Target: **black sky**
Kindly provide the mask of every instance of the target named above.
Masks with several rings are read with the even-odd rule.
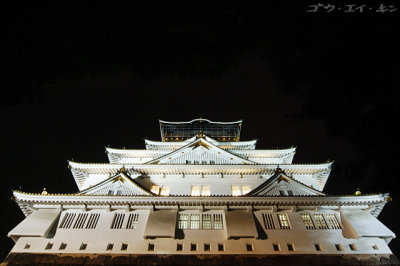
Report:
[[[103,146],[135,148],[144,148],[144,138],[159,140],[158,119],[180,121],[201,117],[217,121],[231,121],[243,119],[242,140],[258,138],[258,148],[297,147],[294,163],[317,163],[336,160],[325,191],[334,194],[353,193],[359,187],[363,193],[390,192],[393,198],[378,218],[396,233],[400,233],[398,224],[399,196],[396,185],[398,156],[399,70],[398,11],[387,13],[366,12],[360,13],[327,12],[307,13],[308,6],[319,2],[269,1],[267,5],[259,2],[237,5],[227,2],[217,4],[203,1],[182,3],[130,2],[83,4],[11,1],[1,3],[1,17],[6,19],[2,29],[1,116],[1,202],[3,217],[1,221],[1,257],[12,248],[12,241],[5,235],[24,218],[17,205],[10,201],[11,190],[20,188],[27,192],[41,192],[43,187],[54,193],[72,193],[78,191],[65,161],[71,159],[81,162],[107,162]],[[396,238],[389,245],[396,254],[400,246]],[[374,8],[378,4],[361,3]]]

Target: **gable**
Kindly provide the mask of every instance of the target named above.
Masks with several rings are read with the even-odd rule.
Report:
[[[177,150],[149,162],[147,164],[253,164],[255,163],[248,160],[237,155],[233,154],[218,147],[201,137],[199,137],[194,141]]]
[[[324,194],[299,182],[288,176],[283,172],[281,173],[277,173],[268,180],[252,191],[249,194],[253,196],[320,196],[324,195]]]
[[[80,194],[89,195],[146,195],[152,195],[144,188],[129,177],[122,173],[120,173],[96,185],[81,192]]]

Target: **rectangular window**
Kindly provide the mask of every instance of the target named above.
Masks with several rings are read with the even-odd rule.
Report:
[[[47,250],[53,249],[52,248],[54,244],[52,243],[48,243],[45,248]]]
[[[328,227],[322,214],[314,214],[314,219],[319,230],[320,229],[328,229]]]
[[[197,244],[193,244],[192,242],[191,247],[191,251],[196,251],[197,249]]]
[[[250,192],[250,186],[248,185],[243,185],[242,188],[242,195],[244,195]]]
[[[124,243],[122,243],[121,246],[121,251],[123,251],[127,250],[128,246],[128,244]]]
[[[61,243],[59,249],[60,250],[65,250],[67,246],[67,244],[65,243]]]
[[[121,213],[115,213],[114,216],[112,223],[110,228],[113,229],[121,229],[122,227],[123,222],[124,220],[125,214]]]
[[[273,246],[273,250],[276,251],[280,251],[280,247],[279,244],[272,243],[274,244],[272,244]]]
[[[310,215],[308,214],[301,214],[301,216],[303,220],[304,226],[305,224],[306,229],[315,229],[315,226]]]
[[[159,195],[160,191],[160,187],[157,185],[153,185],[151,188],[151,192],[157,195]]]
[[[187,214],[179,214],[179,218],[178,227],[180,229],[189,229],[189,215]]]
[[[88,214],[86,213],[80,213],[82,214],[78,214],[78,216],[73,227],[75,229],[81,229],[83,228],[85,223],[88,216]]]
[[[202,161],[202,164],[207,164],[207,161]]]
[[[320,244],[314,244],[314,246],[317,252],[318,251],[322,251],[322,248]]]
[[[79,249],[80,250],[86,250],[87,246],[87,244],[86,243],[82,243]]]
[[[294,194],[292,190],[288,190],[287,193],[289,196],[294,196]]]
[[[205,242],[204,247],[204,251],[210,251],[210,244],[206,244]]]
[[[169,186],[162,186],[160,194],[162,196],[169,196]]]
[[[267,229],[275,229],[275,227],[273,219],[272,214],[267,214],[263,213],[262,216],[263,216],[264,228]]]
[[[95,229],[99,220],[100,214],[96,213],[91,213],[93,214],[90,214],[88,221],[86,225],[86,229]]]
[[[200,214],[191,214],[190,217],[190,229],[200,229]]]
[[[203,184],[202,189],[201,195],[204,196],[210,196],[210,186],[206,185],[204,185]]]
[[[199,163],[199,161],[195,160],[193,164],[198,165]]]
[[[191,189],[191,196],[200,196],[200,186],[198,185],[193,185]]]
[[[214,225],[213,228],[217,230],[219,230],[223,229],[223,219],[222,214],[213,214]]]
[[[240,196],[241,194],[240,186],[236,185],[232,185],[232,196]]]
[[[289,222],[289,220],[287,214],[278,214],[278,217],[281,229],[291,229]]]
[[[106,250],[112,250],[114,246],[114,244],[109,243],[107,246]]]
[[[113,195],[114,193],[114,191],[113,190],[109,190],[108,193],[108,195]]]
[[[70,228],[75,218],[76,214],[77,213],[65,213],[64,217],[62,221],[59,226],[59,228]]]
[[[27,243],[24,247],[24,249],[30,249],[31,245]]]
[[[132,213],[130,214],[129,214],[127,223],[126,228],[127,229],[135,229],[137,227],[139,215],[138,213]]]
[[[294,251],[294,245],[290,243],[287,244],[288,250],[289,251]]]
[[[218,246],[218,251],[224,251],[224,244],[219,243]]]
[[[148,246],[148,251],[154,251],[155,249],[155,244],[149,243]]]
[[[286,196],[286,194],[284,190],[279,190],[280,196]]]
[[[191,161],[190,160],[186,160],[186,164],[191,164]]]
[[[182,251],[183,249],[183,244],[177,243],[177,251]]]
[[[122,190],[117,190],[116,195],[122,195]]]
[[[208,230],[212,229],[212,218],[211,214],[202,214],[202,229]]]
[[[215,163],[215,161],[211,160],[210,159],[210,164],[214,165]]]
[[[341,229],[341,226],[335,214],[326,214],[327,221],[331,229]]]
[[[376,244],[371,247],[375,250],[379,250],[378,245]]]

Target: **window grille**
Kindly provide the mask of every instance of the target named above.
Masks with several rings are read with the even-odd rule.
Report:
[[[135,229],[137,227],[139,215],[138,213],[132,213],[130,214],[129,214],[127,223],[126,228],[127,229]]]
[[[206,185],[204,185],[203,184],[202,189],[201,195],[204,196],[210,196],[210,186]]]
[[[200,196],[200,186],[196,185],[193,185],[191,191],[191,196]]]
[[[95,229],[99,220],[100,214],[96,213],[91,213],[93,214],[90,214],[88,221],[86,225],[86,229]]]
[[[232,196],[240,196],[241,194],[240,186],[236,185],[232,185]]]
[[[304,224],[307,230],[308,229],[316,229],[311,217],[309,214],[301,214],[301,216],[303,220]]]
[[[341,229],[341,226],[335,214],[326,214],[327,221],[330,226],[331,229]]]
[[[294,196],[294,194],[292,190],[288,190],[287,192],[289,196]]]
[[[275,225],[273,219],[272,214],[267,214],[263,213],[262,215],[264,224],[264,228],[267,229],[275,229]]]
[[[190,229],[200,229],[200,215],[198,214],[191,214],[190,217]]]
[[[66,213],[64,216],[64,217],[61,223],[60,222],[59,228],[70,228],[75,218],[76,214],[77,213]]]
[[[168,196],[169,194],[169,186],[162,186],[160,194],[162,196]]]
[[[289,220],[287,214],[278,214],[278,217],[281,229],[291,229],[289,222]]]
[[[81,213],[83,214],[78,214],[78,216],[73,227],[75,229],[81,229],[83,228],[85,223],[88,216],[88,214],[86,213]]]
[[[250,186],[248,185],[243,185],[242,188],[242,195],[244,195],[250,192]]]
[[[223,219],[222,214],[213,214],[214,225],[214,229],[219,230],[223,229]]]
[[[181,229],[189,229],[189,215],[187,214],[179,214],[179,219],[178,228]]]
[[[202,214],[202,229],[208,230],[212,229],[212,218],[211,214]]]
[[[319,230],[320,229],[328,229],[328,227],[322,214],[314,214],[314,219]]]
[[[210,230],[214,229],[215,230],[219,230],[223,229],[223,219],[222,214],[214,214],[204,213],[202,214],[179,214],[178,227],[180,229],[197,229]]]
[[[151,188],[151,192],[158,195],[160,192],[160,187],[157,185],[153,185]]]
[[[125,214],[121,213],[115,213],[114,216],[112,223],[110,228],[113,229],[121,229],[122,227],[123,222],[125,217]]]

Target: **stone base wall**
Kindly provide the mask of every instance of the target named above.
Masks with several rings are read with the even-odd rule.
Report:
[[[51,254],[10,253],[0,265],[19,265],[24,264],[47,265],[59,264],[66,265],[100,265],[120,264],[143,265],[238,265],[331,265],[400,265],[400,263],[396,256],[392,255],[359,255],[355,256],[349,255],[257,255],[118,255],[114,256],[110,255],[95,254],[88,256],[83,256],[80,254],[67,254],[63,255]]]

